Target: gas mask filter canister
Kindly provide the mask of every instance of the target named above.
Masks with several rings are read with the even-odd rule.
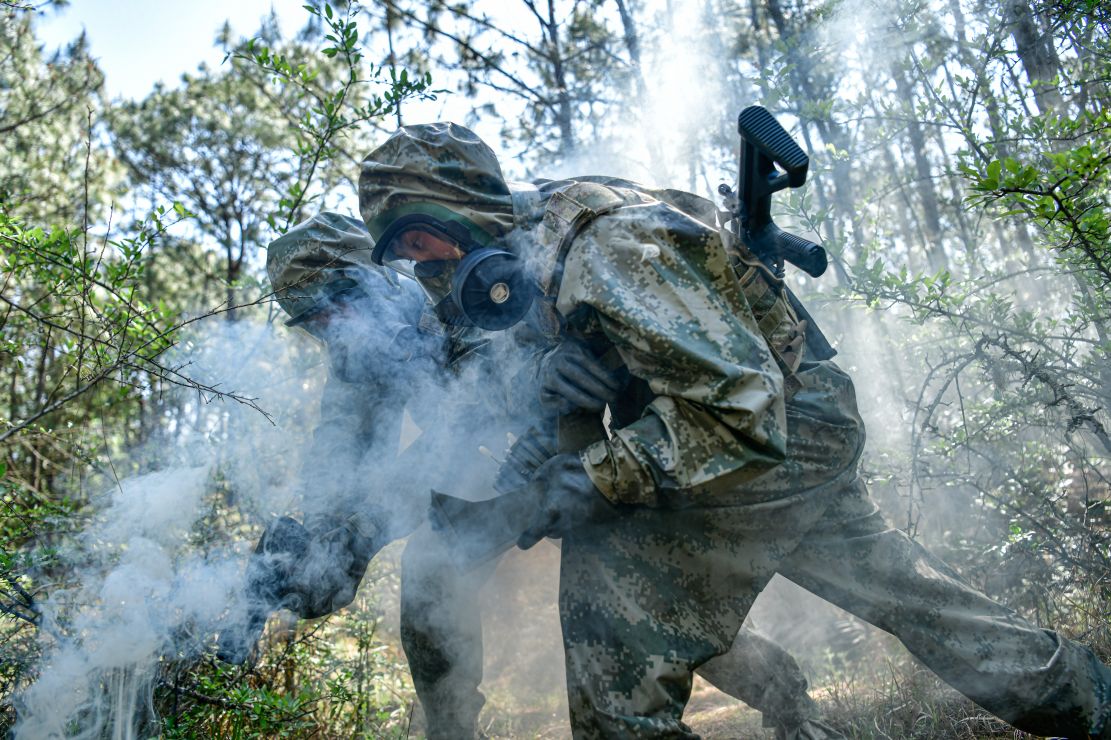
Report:
[[[519,257],[509,252],[493,248],[483,247],[470,252],[456,266],[452,277],[451,298],[463,318],[480,329],[495,331],[507,329],[522,320],[528,312],[537,294],[537,287],[530,278]]]

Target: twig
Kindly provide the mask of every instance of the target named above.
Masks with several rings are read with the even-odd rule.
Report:
[[[0,434],[0,443],[15,435],[41,418],[49,414],[90,390],[107,377],[114,368],[110,368],[95,375],[91,381],[68,394],[62,398],[36,412],[32,416],[17,424]]]

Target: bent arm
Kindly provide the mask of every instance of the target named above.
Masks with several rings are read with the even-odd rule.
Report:
[[[379,539],[390,527],[390,509],[382,503],[362,469],[365,456],[384,454],[393,439],[391,454],[395,454],[402,409],[370,384],[344,382],[329,374],[322,394],[320,422],[313,432],[313,437],[300,472],[300,483],[307,528],[313,530],[341,520],[350,524],[366,539]]]
[[[613,437],[585,448],[579,455],[596,486],[612,501],[653,506],[711,504],[714,496],[758,475],[781,462],[786,454],[786,431],[782,376],[762,338],[715,231],[662,203],[621,209],[598,219],[576,238],[567,258],[557,307],[567,317],[587,306],[594,313],[604,334],[619,351],[630,372],[646,381],[656,397],[637,421],[614,431]]]
[[[417,526],[408,522],[406,493],[387,486],[375,470],[394,464],[397,455],[403,411],[413,386],[420,384],[416,377],[434,371],[437,359],[420,354],[427,350],[413,340],[425,298],[413,281],[403,280],[399,286],[375,282],[370,311],[376,330],[367,334],[368,368],[374,371],[360,382],[346,382],[330,370],[321,398],[320,418],[300,474],[307,523],[343,520],[356,528],[362,536],[375,540],[379,547]]]

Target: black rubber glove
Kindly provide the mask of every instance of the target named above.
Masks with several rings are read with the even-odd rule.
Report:
[[[579,526],[607,521],[619,515],[620,509],[603,496],[590,479],[577,454],[561,454],[552,458],[538,468],[530,484],[539,504],[530,526],[520,537],[517,544],[522,549],[528,549],[545,537],[560,538]]]
[[[246,587],[241,599],[242,611],[235,609],[219,630],[217,655],[221,660],[237,665],[243,664],[253,652],[264,630],[267,619],[274,610],[286,608],[303,618],[320,617],[347,606],[353,599],[371,557],[386,542],[385,537],[376,536],[376,542],[359,534],[351,524],[336,517],[318,518],[309,529],[290,517],[282,517],[273,521],[264,532],[248,562],[246,574]]]
[[[493,488],[500,493],[507,493],[525,486],[533,477],[537,469],[556,454],[557,442],[554,433],[533,426],[525,434],[518,438],[510,448],[505,461],[500,466]]]
[[[371,558],[381,547],[372,540],[358,533],[352,525],[338,518],[327,518],[314,521],[311,525],[307,550],[304,555],[295,565],[290,577],[290,592],[295,595],[290,608],[302,618],[310,619],[324,616],[347,606],[352,602]]]
[[[613,403],[622,387],[620,380],[586,349],[576,342],[568,340],[564,342],[542,359],[539,374],[541,404],[547,409],[565,415],[574,411],[601,412],[607,405]]]

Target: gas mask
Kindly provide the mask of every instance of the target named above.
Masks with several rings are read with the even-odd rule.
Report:
[[[472,326],[491,331],[504,330],[516,324],[526,316],[539,291],[520,258],[510,252],[476,242],[461,224],[415,213],[392,223],[375,247],[374,260],[417,280],[433,303],[440,319],[451,325]]]
[[[352,281],[336,281],[340,289],[329,293],[307,317],[296,323],[324,344],[328,354],[331,374],[343,382],[381,384],[400,374],[398,369],[404,366],[407,377],[436,371],[445,361],[443,339],[422,331],[411,322],[417,318],[407,316],[391,298],[379,296],[377,300]]]

